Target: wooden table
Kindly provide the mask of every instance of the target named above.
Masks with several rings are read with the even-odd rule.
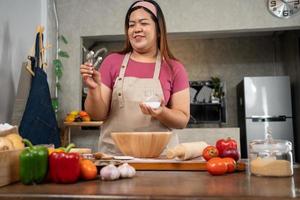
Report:
[[[28,186],[17,183],[0,188],[0,199],[199,199],[206,200],[225,199],[246,200],[259,199],[268,200],[300,199],[300,168],[295,168],[295,173],[293,177],[281,178],[273,178],[250,176],[246,172],[241,172],[219,176],[210,176],[207,172],[175,171],[138,171],[136,176],[132,179],[122,179],[114,181],[102,181],[98,179],[93,181],[79,182],[75,184],[54,184],[52,183]]]
[[[67,146],[71,141],[71,129],[75,127],[99,127],[104,123],[101,121],[92,121],[88,122],[64,122],[63,126],[64,128],[64,130],[62,136],[62,146]]]

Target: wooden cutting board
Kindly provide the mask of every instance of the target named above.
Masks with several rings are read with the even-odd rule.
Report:
[[[98,166],[103,166],[109,163],[114,163],[112,164],[118,165],[126,162],[132,166],[137,170],[151,170],[158,171],[156,170],[183,171],[206,171],[206,161],[201,158],[191,160],[183,161],[172,159],[165,159],[161,158],[155,159],[143,159],[135,158],[131,160],[98,160],[94,162]],[[243,171],[247,168],[245,162],[241,160],[237,162],[237,171]]]

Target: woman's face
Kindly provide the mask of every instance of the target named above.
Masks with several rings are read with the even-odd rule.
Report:
[[[131,44],[133,49],[136,51],[145,53],[146,52],[152,51],[156,51],[157,45],[157,39],[155,22],[152,19],[150,14],[143,9],[142,8],[136,10],[131,13],[129,20],[129,25],[128,32],[129,40]]]

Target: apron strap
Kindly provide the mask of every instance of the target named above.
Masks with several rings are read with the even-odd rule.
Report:
[[[38,32],[36,36],[35,49],[35,58],[34,56],[35,60],[35,64],[34,68],[40,67],[40,38],[41,40],[40,34],[43,34],[40,32]],[[34,69],[33,70],[34,72]]]
[[[121,87],[118,89],[117,94],[118,99],[119,103],[119,107],[121,108],[124,107],[124,103],[123,92],[124,79],[125,73],[127,66],[131,53],[130,52],[126,54],[123,60],[119,74],[119,76],[118,76],[116,81],[121,81]]]
[[[157,55],[156,59],[155,68],[155,69],[153,77],[153,79],[157,79],[158,81],[159,77],[161,66],[162,61],[161,60],[161,55],[159,49]]]
[[[119,78],[124,78],[125,74],[125,73],[127,66],[131,53],[132,52],[130,52],[126,54],[123,60],[119,75]]]

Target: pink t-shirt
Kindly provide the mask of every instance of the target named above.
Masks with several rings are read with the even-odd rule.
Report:
[[[169,101],[171,95],[177,92],[189,87],[188,76],[184,66],[179,62],[171,59],[172,69],[168,65],[165,60],[162,63],[159,79],[163,90],[165,101],[166,106]],[[112,89],[114,85],[115,81],[119,74],[120,68],[125,55],[116,53],[112,53],[105,58],[101,65],[99,70],[101,73],[101,77],[103,84]],[[125,72],[125,77],[148,78],[152,78],[154,74],[155,63],[145,63],[139,62],[129,59],[128,65]]]

